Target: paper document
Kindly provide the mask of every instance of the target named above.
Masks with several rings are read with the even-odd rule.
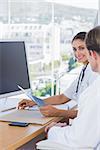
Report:
[[[3,121],[5,121],[10,122],[8,121],[13,122],[18,122],[31,123],[43,125],[47,123],[53,119],[53,117],[45,117],[39,112],[41,111],[36,111],[22,110],[15,110],[7,114],[3,114],[0,116],[0,120]]]
[[[67,110],[71,109],[76,106],[77,106],[77,105],[76,101],[72,100],[68,102],[63,104],[57,105],[52,105],[55,107],[59,109]]]
[[[28,110],[33,111],[37,111],[38,110],[39,112],[39,107],[36,105],[35,105],[31,107],[28,107],[28,109],[26,108]]]
[[[45,102],[41,99],[33,95],[31,91],[27,92],[20,86],[18,84],[18,88],[24,93],[32,100],[40,107],[45,105]]]
[[[71,109],[76,106],[77,106],[77,105],[76,101],[72,100],[64,104],[54,105],[52,106],[58,109],[66,110]],[[26,109],[34,111],[37,110],[39,110],[39,108],[36,104],[35,106],[26,108]]]

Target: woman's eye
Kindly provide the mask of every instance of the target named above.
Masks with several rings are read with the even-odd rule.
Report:
[[[77,51],[77,49],[75,48],[73,48],[73,51]]]
[[[79,47],[79,49],[80,51],[86,49],[83,47]]]
[[[76,52],[77,50],[81,51],[85,49],[85,47],[80,47],[76,48],[73,48],[73,51]]]

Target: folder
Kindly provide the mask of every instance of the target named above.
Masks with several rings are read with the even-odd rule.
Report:
[[[39,112],[41,111],[37,111],[23,110],[19,110],[17,109],[7,114],[4,114],[0,116],[0,121],[15,122],[20,122],[31,123],[36,124],[43,125],[47,123],[53,119],[55,117],[45,117]]]

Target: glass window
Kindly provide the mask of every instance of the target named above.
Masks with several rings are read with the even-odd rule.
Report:
[[[81,31],[87,31],[91,29],[96,21],[96,18],[98,10],[98,0],[93,1],[89,0],[80,1],[76,0],[70,0],[72,1],[66,0],[51,0],[53,1],[48,0],[44,1],[45,0],[0,0],[0,39],[17,40],[23,40],[25,41],[29,59],[29,68],[32,87],[35,94],[39,96],[43,96],[54,95],[58,91],[59,94],[59,86],[60,78],[69,71],[68,68],[68,63],[71,56],[72,58],[72,50],[70,42],[73,36],[77,33]],[[62,92],[66,86],[61,84],[60,85]],[[72,66],[77,67],[77,63]]]

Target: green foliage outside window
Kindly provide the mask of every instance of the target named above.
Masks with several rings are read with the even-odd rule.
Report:
[[[46,84],[46,86],[44,88],[35,90],[34,95],[37,96],[44,96],[48,95],[51,96],[51,85],[52,87],[51,83],[50,83]],[[54,84],[54,96],[56,93],[56,84]]]

